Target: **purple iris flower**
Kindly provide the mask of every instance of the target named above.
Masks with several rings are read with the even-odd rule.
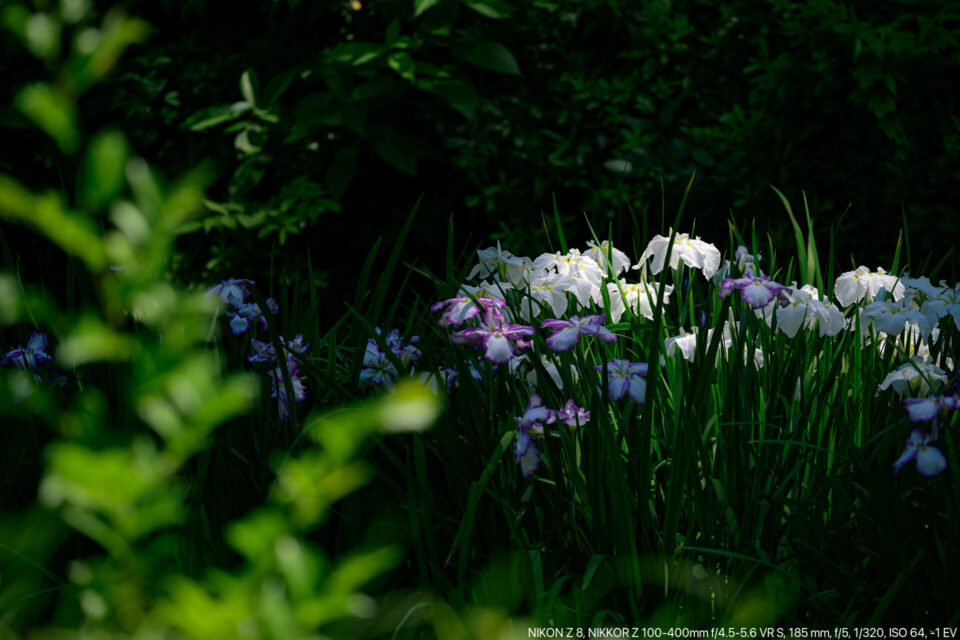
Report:
[[[246,286],[255,284],[252,280],[244,279],[227,279],[221,281],[221,283],[212,287],[207,293],[218,295],[224,303],[237,307],[241,306],[249,293]]]
[[[534,440],[543,439],[544,435],[543,423],[549,423],[555,421],[555,411],[544,406],[542,398],[538,393],[532,393],[522,417],[516,417],[518,424],[518,435],[515,446],[516,464],[520,465],[523,478],[530,478],[540,466],[540,455]]]
[[[627,360],[614,359],[607,363],[608,385],[609,396],[611,400],[617,401],[629,394],[630,399],[637,403],[644,403],[646,383],[642,377],[648,373],[648,365],[644,363],[632,363]],[[600,365],[593,367],[600,372],[604,368]]]
[[[272,341],[262,341],[252,338],[251,341],[255,354],[248,357],[248,362],[256,362],[265,363],[274,362],[276,359],[275,349]],[[305,352],[309,346],[309,343],[305,343],[302,335],[298,334],[295,338],[288,340],[280,338],[289,358],[293,354],[301,354]]]
[[[526,432],[521,432],[516,439],[515,450],[516,464],[520,465],[523,478],[530,478],[537,470],[541,461],[539,452],[530,434]]]
[[[279,397],[278,409],[281,421],[286,422],[290,417],[290,411],[286,388],[283,379],[282,372],[278,366],[277,368],[267,373],[271,380],[272,391],[270,397],[275,398]],[[298,374],[297,366],[295,361],[291,358],[286,361],[289,375],[290,373],[291,383],[296,403],[302,403],[306,397],[306,392],[304,383]]]
[[[567,351],[573,347],[579,340],[581,334],[597,336],[602,341],[608,342],[617,340],[616,335],[608,329],[602,326],[604,319],[604,315],[594,315],[581,317],[574,315],[569,320],[555,319],[544,320],[540,328],[550,328],[554,333],[546,339],[547,345],[555,352]]]
[[[387,388],[397,380],[399,374],[395,366],[385,353],[380,351],[375,340],[369,338],[363,360],[363,368],[360,374],[360,381],[372,385]]]
[[[413,345],[419,342],[420,336],[412,336],[408,341],[409,344],[405,345],[398,329],[394,329],[385,336],[384,340],[387,346],[390,350],[401,362],[404,367],[409,367],[420,359],[421,351]],[[380,334],[380,328],[377,326],[377,333]]]
[[[27,370],[35,370],[39,367],[52,364],[52,357],[45,352],[49,347],[49,341],[46,334],[33,331],[26,345],[18,347],[0,356],[0,366],[8,367],[14,366]]]
[[[236,337],[248,331],[253,323],[259,323],[260,327],[266,331],[267,325],[266,319],[262,314],[258,305],[254,303],[242,303],[233,311],[228,311],[227,315],[230,320],[230,324],[231,330]],[[279,306],[273,298],[268,298],[266,301],[268,309],[273,315],[277,315],[279,311]]]
[[[451,334],[451,341],[455,344],[483,345],[486,349],[484,357],[497,364],[503,364],[518,356],[521,349],[529,347],[531,343],[523,338],[531,338],[534,334],[534,327],[508,323],[495,307],[486,307],[479,327],[465,329]]]
[[[399,376],[397,369],[386,353],[380,351],[377,341],[372,338],[368,340],[363,362],[364,367],[361,371],[360,380],[369,384],[386,388],[396,381]],[[412,364],[420,359],[421,351],[412,345],[419,342],[419,336],[414,336],[409,339],[410,344],[405,345],[398,329],[394,329],[387,334],[384,339],[388,349],[400,362],[403,367],[411,368]],[[381,327],[376,327],[376,331],[379,336],[382,332]]]
[[[917,470],[922,476],[931,477],[941,473],[947,468],[947,461],[938,448],[928,445],[932,437],[920,429],[914,429],[911,434],[906,440],[905,450],[894,464],[894,475],[898,474],[902,467],[912,461],[916,461]]]
[[[783,301],[782,292],[788,289],[786,286],[770,280],[769,276],[758,277],[751,275],[747,275],[741,278],[725,278],[721,283],[721,287],[718,296],[725,300],[735,289],[740,292],[741,299],[755,309],[766,307],[775,297]]]
[[[949,410],[956,410],[960,409],[960,395],[945,395],[941,396],[931,396],[927,398],[906,398],[903,402],[911,421],[915,422],[922,421],[934,421],[943,413]]]
[[[574,427],[585,425],[590,419],[590,412],[583,407],[576,406],[572,398],[568,400],[563,408],[555,413],[556,421],[573,428]]]
[[[543,423],[550,423],[555,421],[555,414],[554,410],[548,408],[543,405],[542,397],[536,393],[532,393],[529,399],[527,407],[522,417],[517,417],[518,429],[521,433],[532,431],[535,437],[543,437]]]
[[[438,325],[443,328],[447,328],[451,326],[459,327],[469,320],[481,313],[481,309],[467,296],[460,296],[433,304],[429,310],[434,313],[445,310],[438,321]],[[481,306],[483,311],[503,309],[507,303],[502,300],[481,297],[476,299]]]

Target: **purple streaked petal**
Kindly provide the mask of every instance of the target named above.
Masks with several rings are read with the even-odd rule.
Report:
[[[940,411],[940,404],[939,399],[935,396],[928,398],[908,398],[903,401],[911,421],[915,422],[922,421],[929,421],[935,419]]]
[[[546,338],[547,346],[555,352],[560,352],[569,350],[579,341],[580,331],[577,327],[571,326],[567,327]]]
[[[630,387],[630,380],[627,378],[619,378],[611,376],[608,382],[609,398],[614,401],[618,401],[626,395]]]
[[[535,329],[530,326],[515,324],[504,323],[501,329],[504,334],[511,339],[516,340],[527,337],[532,337],[535,333]]]
[[[515,455],[518,461],[527,451],[532,444],[532,439],[530,435],[525,432],[520,432],[516,440],[515,447]]]
[[[509,361],[515,357],[512,341],[502,334],[494,333],[489,335],[485,342],[486,351],[484,355],[487,359],[497,364],[503,364]]]
[[[559,331],[571,327],[572,323],[568,320],[554,319],[546,319],[541,324],[541,329],[550,329],[553,331]]]
[[[768,305],[775,296],[775,292],[771,291],[768,287],[759,282],[755,282],[741,289],[741,298],[750,305],[754,309],[762,308]]]
[[[542,397],[538,394],[534,393],[530,397],[528,404],[522,417],[517,418],[518,424],[518,428],[521,432],[525,432],[529,429],[531,425],[539,421],[550,422],[553,417],[553,411],[543,405]]]
[[[627,370],[630,375],[636,375],[643,376],[647,375],[649,367],[647,363],[632,363]]]
[[[476,344],[485,340],[490,334],[491,332],[476,328],[469,328],[451,334],[450,339],[453,344],[470,345]]]
[[[908,446],[894,464],[894,475],[897,475],[903,467],[915,458],[917,454],[917,447],[908,445]]]
[[[518,457],[517,462],[520,466],[522,475],[525,479],[530,477],[538,470],[540,463],[540,455],[536,446],[531,440],[527,446],[522,456]]]
[[[601,340],[606,342],[615,341],[617,338],[616,334],[601,325],[591,324],[580,327],[581,334],[595,336]]]

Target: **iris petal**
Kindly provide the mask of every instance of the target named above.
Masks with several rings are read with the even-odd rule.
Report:
[[[928,477],[934,476],[943,472],[947,466],[947,460],[937,448],[929,445],[925,445],[918,448],[916,453],[917,471],[922,475]]]

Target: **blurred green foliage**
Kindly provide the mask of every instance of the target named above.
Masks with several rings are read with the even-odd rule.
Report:
[[[5,343],[29,328],[54,335],[50,347],[62,384],[21,368],[0,368],[0,412],[7,441],[1,461],[4,498],[0,505],[0,627],[5,635],[36,631],[46,637],[307,638],[340,619],[373,617],[376,603],[360,590],[399,561],[398,548],[360,547],[333,557],[308,536],[328,517],[332,505],[367,482],[372,474],[359,459],[364,444],[373,434],[424,430],[435,419],[439,406],[437,396],[414,382],[399,386],[389,395],[305,421],[302,444],[280,452],[274,461],[272,489],[257,498],[262,506],[229,524],[224,536],[234,553],[228,566],[191,555],[187,532],[201,527],[214,540],[202,501],[202,487],[187,470],[197,458],[207,457],[216,428],[251,410],[258,392],[257,378],[245,373],[226,374],[209,341],[220,305],[219,297],[187,292],[169,276],[174,242],[183,227],[203,207],[203,172],[167,185],[136,155],[125,135],[113,128],[82,135],[78,114],[82,94],[107,73],[126,47],[146,36],[146,23],[114,11],[96,23],[86,3],[65,2],[52,13],[32,13],[20,4],[4,9],[5,23],[56,73],[54,82],[30,84],[17,91],[14,105],[74,161],[78,176],[74,193],[33,190],[17,177],[0,173],[3,267],[0,273],[0,327]],[[11,222],[24,225],[69,256],[67,282],[89,282],[89,296],[37,287],[19,276],[19,248],[7,240]],[[75,44],[65,52],[53,42],[62,36]]]

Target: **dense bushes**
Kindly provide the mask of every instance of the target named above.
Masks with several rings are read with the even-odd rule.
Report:
[[[266,246],[283,245],[289,272],[299,271],[308,250],[321,273],[345,262],[356,267],[376,236],[394,231],[402,214],[421,193],[429,228],[444,229],[452,212],[458,232],[505,238],[518,249],[542,235],[541,211],[550,211],[554,194],[564,219],[579,230],[584,211],[593,223],[627,219],[628,208],[658,217],[662,183],[677,189],[698,169],[690,206],[702,230],[725,234],[727,215],[758,220],[760,230],[782,240],[787,231],[769,183],[806,191],[821,235],[842,215],[837,255],[892,254],[890,234],[906,218],[917,255],[948,248],[937,240],[959,231],[944,189],[960,167],[960,123],[955,86],[960,53],[956,32],[960,15],[943,3],[743,2],[623,2],[588,0],[573,3],[443,0],[437,2],[277,3],[228,11],[216,3],[129,3],[129,8],[155,25],[155,32],[85,104],[96,119],[124,122],[138,150],[172,167],[209,160],[217,178],[209,193],[208,218],[181,240],[187,273],[237,273],[238,263],[225,248],[244,246],[244,269],[268,269]],[[16,148],[33,150],[30,159],[8,155],[0,163],[33,173],[36,180],[70,175],[68,161],[49,162],[51,148],[19,130]],[[424,255],[440,236],[424,229],[410,240],[416,253]],[[343,294],[335,278],[332,301]]]

